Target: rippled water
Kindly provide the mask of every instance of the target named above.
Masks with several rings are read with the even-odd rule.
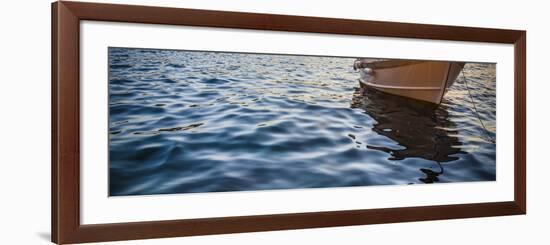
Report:
[[[461,76],[446,95],[442,104],[435,109],[424,104],[372,91],[362,95],[356,92],[358,74],[352,70],[353,58],[249,54],[115,48],[109,48],[109,183],[111,196],[177,193],[208,192],[401,184],[413,184],[495,180],[495,146],[490,139],[495,136],[495,64],[466,64],[464,71],[478,110],[488,132],[484,131],[473,110],[464,81]]]

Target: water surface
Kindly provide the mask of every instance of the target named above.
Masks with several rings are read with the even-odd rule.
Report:
[[[495,180],[495,146],[490,139],[495,137],[495,64],[467,64],[464,70],[474,101],[487,130],[483,129],[472,108],[466,85],[460,75],[438,108],[369,90],[365,95],[356,92],[358,74],[352,68],[353,58],[250,54],[142,49],[109,48],[109,190],[111,196],[180,193],[262,190],[279,189],[437,183]]]

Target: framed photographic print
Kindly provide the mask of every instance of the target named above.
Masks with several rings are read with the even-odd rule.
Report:
[[[525,131],[526,31],[295,16],[59,1],[52,4],[52,241],[60,244],[276,230],[526,214]]]

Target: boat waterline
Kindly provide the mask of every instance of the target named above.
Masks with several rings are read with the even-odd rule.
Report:
[[[400,86],[384,85],[380,84],[370,83],[362,79],[359,79],[359,82],[363,83],[362,84],[376,88],[396,89],[409,90],[438,90],[438,91],[443,88],[441,87],[425,87],[405,86]]]
[[[413,61],[391,60],[374,61],[366,60],[359,60],[354,63],[354,69],[359,68],[361,77],[359,80],[362,87],[370,87],[388,93],[409,98],[428,102],[436,104],[440,104],[443,97],[448,87],[452,85],[465,64],[461,62],[433,61]]]

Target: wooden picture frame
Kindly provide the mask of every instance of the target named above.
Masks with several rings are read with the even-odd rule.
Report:
[[[526,213],[526,31],[418,24],[280,15],[137,6],[60,1],[52,4],[52,75],[51,79],[52,131],[51,173],[52,209],[51,227],[52,241],[59,244],[186,236],[295,229],[388,223],[522,214]],[[513,44],[515,56],[514,84],[515,88],[514,201],[485,203],[357,210],[232,217],[88,225],[82,225],[80,221],[80,152],[79,37],[79,22],[83,20],[178,25],[300,32],[441,40],[468,41]]]

